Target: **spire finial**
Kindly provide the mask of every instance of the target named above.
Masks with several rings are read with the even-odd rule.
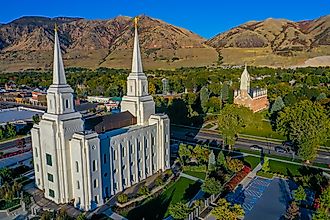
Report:
[[[56,22],[54,25],[54,31],[57,32],[58,28],[58,26]]]
[[[138,23],[139,18],[137,17],[134,18],[135,29],[137,29]]]
[[[137,25],[138,21],[138,17],[135,17],[134,19],[135,25],[135,29],[134,44],[133,51],[132,68],[132,73],[137,74],[143,74],[143,70],[142,65],[141,56],[139,43],[138,32]]]

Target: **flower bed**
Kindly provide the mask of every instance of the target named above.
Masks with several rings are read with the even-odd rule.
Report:
[[[229,190],[230,191],[234,190],[241,181],[251,172],[251,168],[247,166],[244,165],[243,169],[241,171],[237,172],[235,176],[225,185],[225,189]]]

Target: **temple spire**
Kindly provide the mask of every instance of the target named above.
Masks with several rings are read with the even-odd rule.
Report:
[[[242,91],[243,90],[247,91],[249,94],[250,90],[250,76],[247,69],[247,65],[245,63],[245,67],[243,72],[241,76],[240,90]]]
[[[57,30],[57,26],[55,23],[55,30],[54,28],[55,33],[54,46],[54,52],[53,71],[53,85],[64,85],[66,84],[66,80],[63,62],[62,58],[60,45]]]
[[[138,19],[137,16],[134,20],[135,25],[135,29],[134,46],[133,51],[132,68],[132,73],[135,74],[139,74],[143,73],[142,61],[141,60],[141,55],[139,43],[138,32]]]

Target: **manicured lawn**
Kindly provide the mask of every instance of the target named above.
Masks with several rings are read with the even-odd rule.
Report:
[[[260,122],[256,124],[258,125],[246,127],[241,133],[244,134],[258,136],[270,138],[281,139],[285,140],[285,137],[273,131],[271,126],[270,122],[264,121],[260,121]]]
[[[184,173],[188,174],[188,175],[196,177],[200,179],[204,180],[206,176],[206,173],[204,172],[191,171],[187,170],[188,171],[184,171]]]
[[[301,171],[303,167],[302,165],[298,165],[286,163],[278,161],[270,160],[269,165],[270,163],[270,171],[273,172],[282,174],[286,176],[302,176]]]
[[[274,175],[270,173],[266,173],[262,171],[258,171],[257,174],[257,176],[263,177],[271,179],[273,176]]]
[[[127,218],[130,219],[162,219],[169,215],[168,208],[170,204],[174,204],[181,201],[185,203],[191,200],[200,189],[201,183],[192,181],[192,180],[186,178],[180,177],[180,179],[168,187],[163,193],[158,196],[154,198],[148,199],[145,201],[138,207],[134,209],[129,212]]]
[[[251,169],[254,169],[260,162],[260,158],[252,156],[247,156],[243,158],[243,162],[248,163],[246,164],[250,165]]]

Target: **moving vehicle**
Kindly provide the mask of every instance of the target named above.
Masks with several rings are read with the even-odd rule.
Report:
[[[287,151],[283,148],[279,146],[276,146],[275,149],[276,152],[281,153],[287,153]]]
[[[263,150],[263,148],[257,145],[254,145],[250,146],[251,151],[252,150],[261,151]]]

